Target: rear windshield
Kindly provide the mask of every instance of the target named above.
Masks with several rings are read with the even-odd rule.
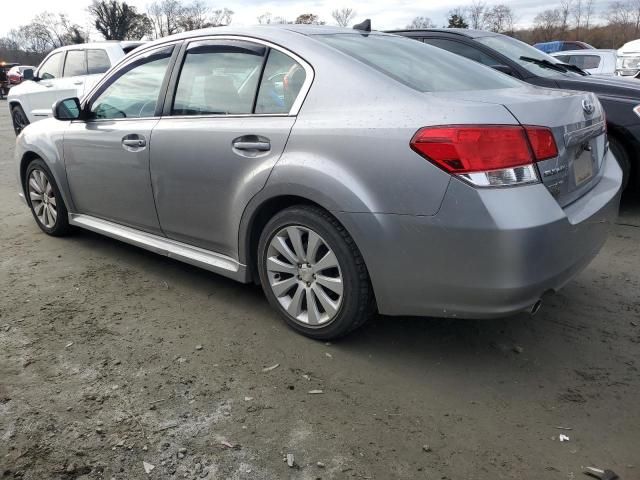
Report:
[[[520,87],[520,82],[504,74],[449,52],[408,38],[387,35],[331,34],[314,37],[323,42],[414,89],[423,92],[459,91],[470,90],[483,90]]]

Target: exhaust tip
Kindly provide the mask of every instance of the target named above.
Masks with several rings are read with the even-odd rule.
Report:
[[[535,315],[537,314],[540,309],[542,305],[542,300],[540,299],[531,307],[530,311],[530,315],[534,316]]]

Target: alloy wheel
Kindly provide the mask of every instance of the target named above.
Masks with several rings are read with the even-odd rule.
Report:
[[[42,225],[48,228],[53,228],[56,223],[58,213],[57,208],[57,202],[52,185],[47,176],[42,170],[37,168],[31,171],[28,181],[28,191],[31,205],[36,216]]]
[[[266,259],[266,267],[270,288],[283,309],[299,323],[313,327],[325,326],[333,320],[339,312],[343,299],[343,276],[337,257],[326,241],[317,233],[306,227],[294,225],[281,229],[271,240],[268,247]]]

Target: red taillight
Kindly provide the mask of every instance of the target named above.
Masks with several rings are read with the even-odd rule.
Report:
[[[420,130],[416,133],[411,141],[411,148],[418,153],[432,161],[445,170],[451,173],[465,173],[486,171],[531,164],[533,160],[524,129],[519,126],[448,126],[444,127],[427,127]]]
[[[555,157],[558,155],[556,144],[552,132],[547,128],[542,127],[524,126],[535,157],[537,161],[539,161]]]

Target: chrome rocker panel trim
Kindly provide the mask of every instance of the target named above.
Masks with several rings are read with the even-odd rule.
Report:
[[[121,241],[210,271],[241,282],[248,282],[246,266],[227,256],[197,247],[125,226],[105,220],[87,215],[69,213],[69,224],[96,232]]]

